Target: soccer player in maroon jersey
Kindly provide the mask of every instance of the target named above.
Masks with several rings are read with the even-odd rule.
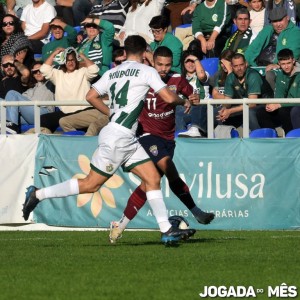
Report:
[[[171,189],[174,193],[192,213],[198,222],[202,224],[209,224],[216,216],[212,213],[207,213],[197,207],[191,195],[188,187],[180,177],[172,159],[174,154],[175,146],[174,136],[175,130],[175,106],[165,103],[154,91],[150,89],[147,96],[143,110],[139,117],[139,125],[137,133],[139,137],[139,141],[150,157],[155,164],[161,176],[166,175]],[[169,72],[172,65],[172,51],[168,48],[161,45],[154,53],[154,67],[168,87],[177,94],[181,94],[195,104],[199,101],[199,96],[193,93],[193,89],[186,79],[179,74]],[[119,222],[111,222],[110,234],[109,236],[111,243],[115,243],[117,239],[121,237],[122,232],[146,202],[145,186],[141,183],[132,194],[129,199],[123,215]]]

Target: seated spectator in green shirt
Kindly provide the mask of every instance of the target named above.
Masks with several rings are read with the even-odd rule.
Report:
[[[300,98],[300,72],[297,71],[296,62],[292,51],[286,48],[279,51],[278,56],[278,62],[280,69],[277,73],[275,87],[275,98]],[[293,129],[294,126],[292,124],[291,115],[294,115],[295,121],[296,123],[300,116],[296,117],[299,112],[299,106],[295,106],[295,104],[281,103],[277,103],[273,104],[267,104],[259,109],[258,108],[257,114],[257,118],[259,123],[261,127],[266,128],[274,128],[281,126],[286,133]],[[293,109],[295,111],[292,113]]]
[[[231,59],[232,72],[226,78],[224,91],[225,99],[238,99],[247,98],[251,99],[264,98],[273,98],[273,92],[270,86],[256,70],[249,68],[244,56],[244,55],[237,53]],[[223,124],[238,127],[243,124],[243,105],[237,104],[239,105],[225,105],[218,111],[217,120]],[[253,104],[249,104],[250,109],[249,112],[249,126],[251,130],[260,128],[256,116],[257,105]]]
[[[50,25],[51,35],[53,38],[53,40],[43,46],[42,51],[42,58],[45,62],[52,52],[58,48],[67,48],[73,46],[73,47],[76,45],[77,31],[71,26],[66,23],[63,18],[59,17],[56,17],[51,20]],[[59,56],[54,59],[54,65],[58,65],[63,64],[64,58],[60,58]],[[64,34],[66,31],[67,35],[65,37]]]
[[[227,3],[223,0],[206,0],[199,4],[196,8],[193,15],[192,27],[192,31],[195,38],[200,41],[201,45],[201,49],[204,54],[208,57],[219,57],[224,47],[225,43],[227,39],[230,35],[231,27],[231,18]]]
[[[160,15],[152,18],[149,24],[154,37],[154,41],[150,45],[151,51],[154,52],[157,48],[161,46],[165,46],[169,48],[172,52],[173,56],[173,60],[172,64],[171,71],[181,73],[181,57],[183,49],[183,45],[179,39],[170,33],[168,31],[169,22],[165,16]],[[150,62],[153,66],[153,59],[154,58],[150,59]]]
[[[236,11],[236,15],[234,19],[234,23],[237,27],[237,29],[227,40],[224,49],[225,50],[229,49],[235,52],[242,53],[244,53],[249,45],[255,37],[253,33],[251,28],[249,27],[250,23],[250,14],[247,8],[241,8]]]

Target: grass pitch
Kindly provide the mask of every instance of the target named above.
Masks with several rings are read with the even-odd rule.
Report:
[[[43,299],[67,299],[132,300],[138,299],[161,300],[177,299],[184,300],[201,299],[199,293],[203,291],[204,286],[252,286],[258,289],[267,289],[267,286],[276,286],[284,283],[298,287],[298,300],[300,296],[300,231],[198,231],[192,239],[175,247],[166,247],[160,243],[160,236],[158,232],[126,232],[117,245],[108,244],[108,232],[17,232],[0,232],[0,300]],[[258,295],[256,299],[268,299],[266,293]]]

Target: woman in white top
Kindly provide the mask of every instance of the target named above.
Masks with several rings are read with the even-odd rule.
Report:
[[[251,7],[250,14],[250,26],[255,36],[261,31],[264,26],[265,13],[265,9],[263,0],[249,0],[248,2],[250,9]]]
[[[164,0],[131,0],[131,6],[127,14],[125,23],[120,32],[118,37],[121,45],[123,45],[124,41],[128,35],[139,35],[145,38],[145,39],[148,44],[153,41],[153,36],[150,30],[149,24],[151,20],[154,16],[160,15],[164,4]]]

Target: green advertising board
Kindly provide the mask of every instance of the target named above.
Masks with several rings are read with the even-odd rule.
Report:
[[[174,160],[181,177],[187,183],[196,204],[206,211],[213,211],[216,215],[215,221],[206,227],[197,223],[190,212],[171,191],[166,179],[162,178],[162,189],[169,215],[181,215],[189,221],[191,226],[200,229],[248,230],[283,229],[300,229],[300,223],[300,139],[188,139],[178,138],[176,142],[176,148]],[[139,185],[139,179],[130,173],[124,173],[121,169],[104,184],[96,193],[45,200],[34,210],[34,217],[36,222],[59,226],[92,227],[108,227],[110,221],[119,220],[121,216],[131,193]],[[43,187],[59,183],[71,178],[81,178],[88,174],[90,160],[97,146],[97,137],[71,136],[51,136],[41,135],[37,151],[34,180],[37,187]],[[157,229],[156,221],[147,202],[134,220],[129,224],[129,228],[142,228]]]

